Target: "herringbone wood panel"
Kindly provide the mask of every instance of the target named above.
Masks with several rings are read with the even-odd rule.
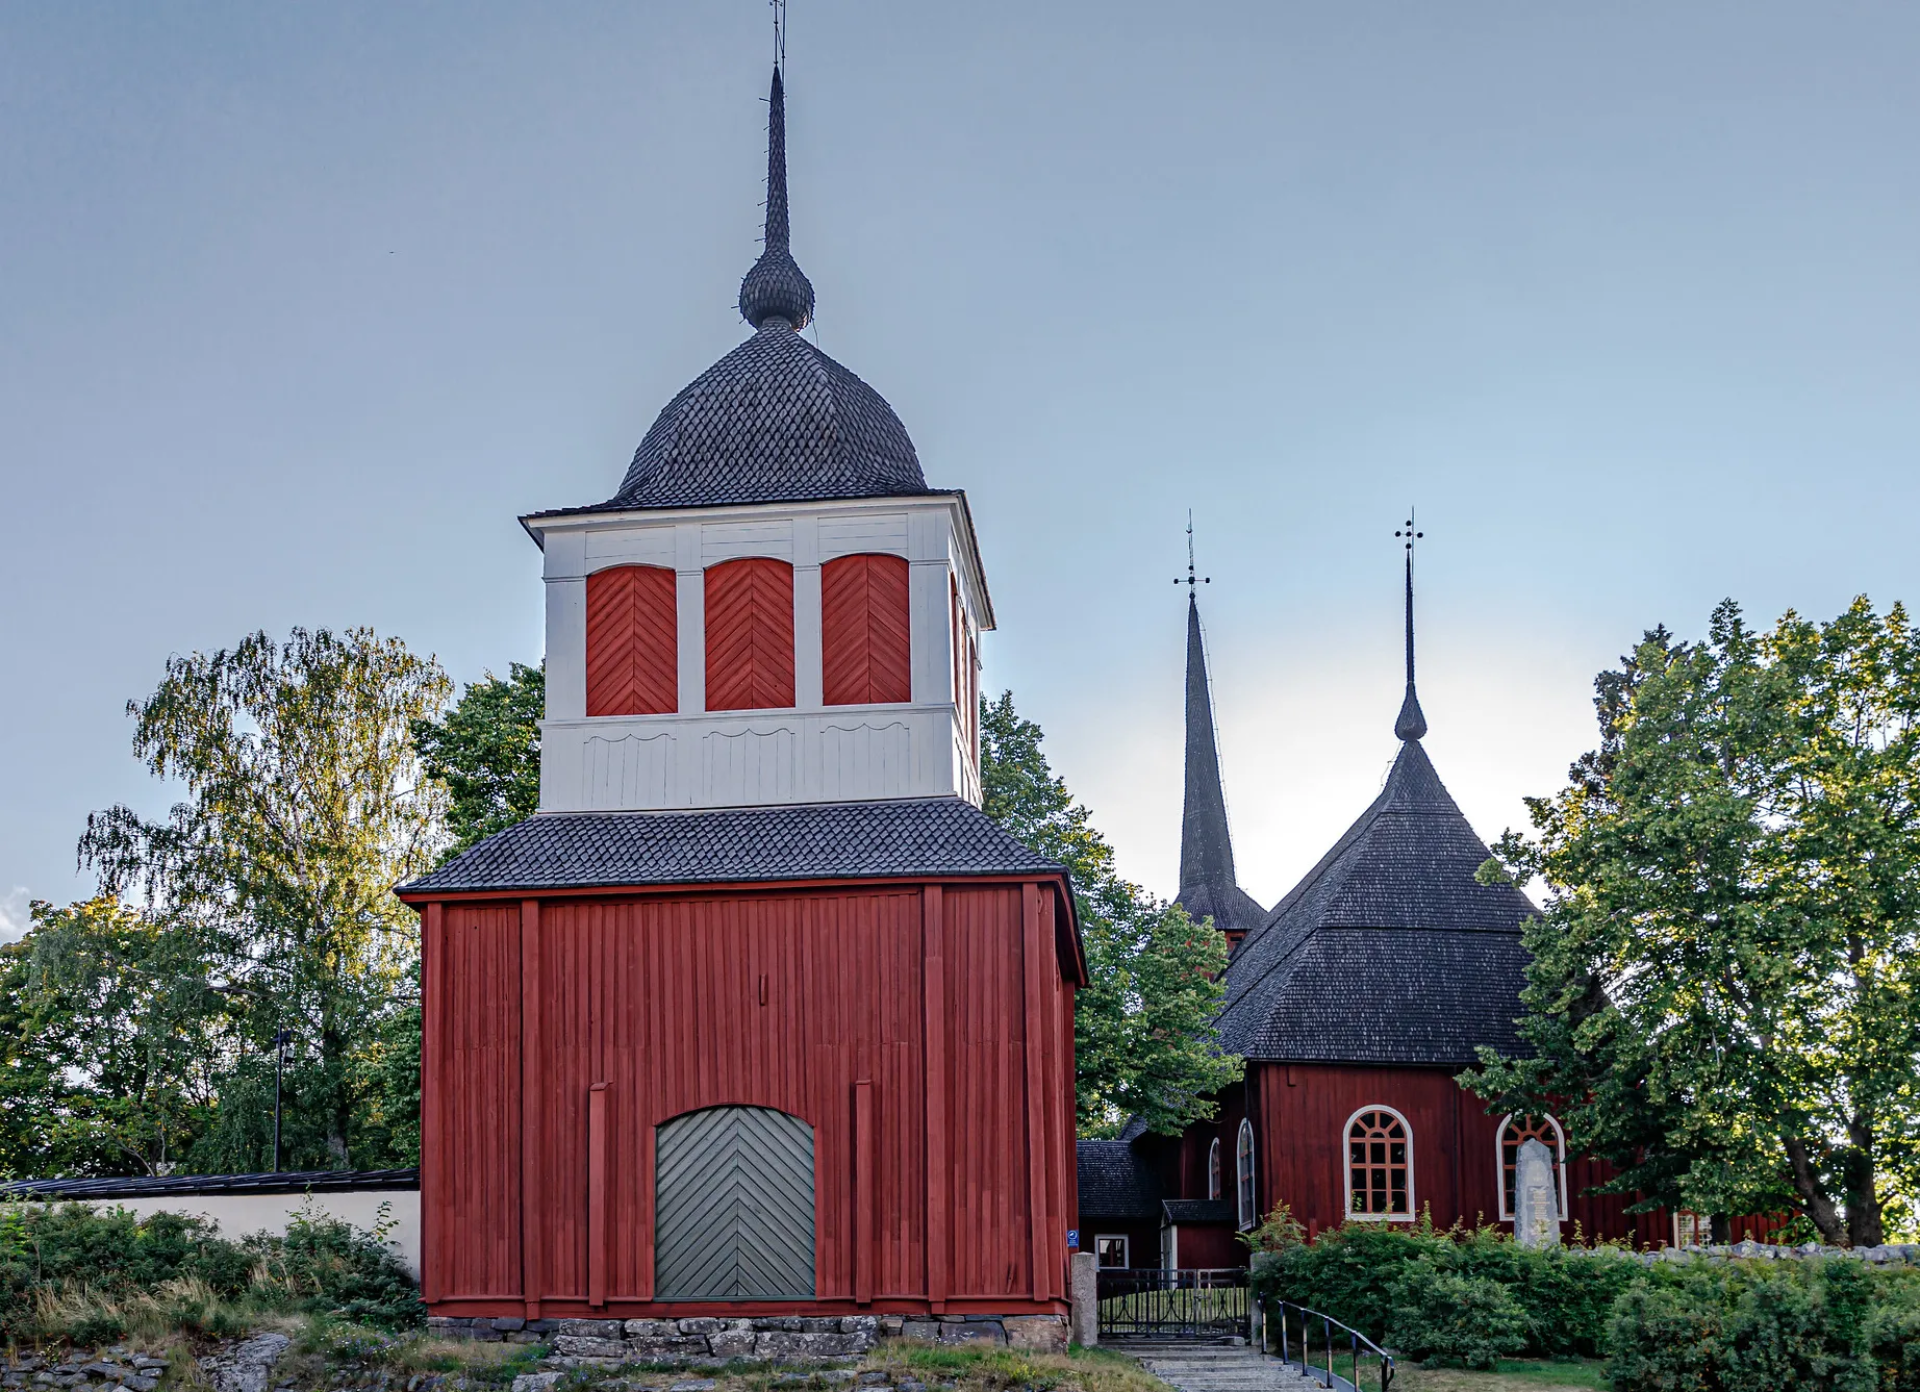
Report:
[[[651,566],[621,566],[595,572],[587,579],[587,715],[592,716],[671,713],[677,710],[677,623],[676,578],[673,571]]]
[[[814,1187],[812,1130],[805,1121],[765,1108],[723,1107],[686,1114],[660,1126],[656,1146],[656,1299],[812,1298],[814,1294]]]
[[[822,567],[823,692],[825,705],[905,702],[911,698],[908,563],[903,557],[879,554],[859,554],[834,559]]]
[[[795,704],[793,571],[788,563],[766,557],[750,557],[714,565],[705,571],[706,638],[706,705],[709,710],[790,708]]]

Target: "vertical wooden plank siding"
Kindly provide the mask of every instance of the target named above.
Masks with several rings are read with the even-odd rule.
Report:
[[[948,1238],[947,1079],[946,1056],[947,1005],[942,953],[943,889],[933,884],[922,891],[923,1022],[924,1060],[922,1094],[926,1153],[925,1176],[925,1241],[924,1290],[936,1314],[944,1311],[948,1277]]]
[[[539,1319],[542,1286],[540,1264],[541,1236],[540,1190],[542,1170],[539,1136],[540,1114],[534,1100],[542,1086],[539,1051],[540,1030],[540,903],[531,899],[522,902],[520,913],[521,951],[521,1119],[522,1191],[521,1196],[522,1290],[526,1319]]]
[[[437,1188],[436,1247],[447,1264],[440,1277],[442,1298],[520,1298],[522,1290],[520,1148],[516,1130],[521,1116],[521,1044],[518,971],[521,951],[517,905],[455,905],[443,911],[438,945],[441,964],[435,983],[446,1008],[438,1025],[438,1073],[446,1086],[436,1090],[439,1134],[454,1143],[441,1147],[436,1163],[444,1169]]]
[[[871,1304],[873,1297],[874,1234],[875,1204],[873,1087],[870,1079],[860,1079],[854,1083],[855,1167],[854,1278],[854,1298],[857,1304]]]
[[[822,648],[823,702],[828,705],[904,702],[911,698],[909,564],[903,556],[859,554],[831,559],[822,568]]]
[[[1041,922],[1042,894],[1038,884],[1022,885],[1023,999],[1024,1012],[1022,1045],[1026,1108],[1026,1147],[1029,1172],[1031,1291],[1036,1300],[1049,1296],[1046,1198],[1048,1141],[1044,1042],[1049,1036],[1044,1017],[1043,974],[1046,970]]]
[[[589,575],[586,582],[586,715],[591,716],[672,713],[678,709],[677,581],[674,571],[662,567],[630,565],[600,570]]]
[[[607,1126],[607,1083],[596,1083],[589,1088],[588,1100],[588,1304],[596,1306],[605,1305],[607,1297],[607,1185],[608,1181]]]
[[[705,570],[706,663],[706,706],[710,710],[789,708],[795,705],[793,567],[786,562],[766,557],[749,557],[717,564]]]
[[[446,1169],[453,1137],[444,1123],[445,1100],[449,1087],[445,1038],[446,996],[443,906],[437,902],[428,904],[423,915],[423,976],[424,982],[422,1072],[422,1294],[428,1303],[442,1299],[446,1289],[443,1207],[447,1196]]]
[[[423,1200],[425,1290],[445,1313],[628,1316],[655,1299],[655,1132],[668,1120],[717,1105],[771,1108],[807,1124],[815,1138],[815,1300],[906,1309],[923,1300],[943,1310],[1015,1309],[1061,1296],[1065,1226],[1072,1216],[1071,990],[1064,986],[1051,923],[1057,905],[1043,885],[961,883],[956,885],[723,891],[430,905],[424,909]]]

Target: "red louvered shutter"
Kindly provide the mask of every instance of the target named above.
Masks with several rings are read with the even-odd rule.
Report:
[[[717,564],[705,571],[706,643],[706,708],[713,711],[788,708],[795,705],[793,576],[790,564],[761,556]]]
[[[676,576],[672,570],[648,566],[622,566],[595,572],[587,578],[586,662],[587,666],[587,716],[675,713],[678,680]]]
[[[909,601],[909,566],[905,559],[894,555],[863,554],[841,557],[824,564],[822,571],[823,700],[827,705],[905,702],[911,699]]]

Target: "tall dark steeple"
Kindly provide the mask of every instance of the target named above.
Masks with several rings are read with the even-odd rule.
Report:
[[[776,320],[793,329],[804,328],[811,319],[814,305],[814,289],[791,255],[785,143],[784,92],[781,71],[777,65],[772,75],[769,105],[767,188],[763,253],[742,282],[739,300],[740,313],[756,330]]]
[[[1193,562],[1191,519],[1188,528],[1189,551],[1185,721],[1185,783],[1178,901],[1194,919],[1212,916],[1215,926],[1236,943],[1265,919],[1266,911],[1238,887],[1221,778],[1202,628],[1197,607],[1196,585],[1208,582],[1198,577]]]
[[[1427,733],[1428,726],[1416,694],[1413,589],[1413,561],[1415,542],[1425,534],[1415,530],[1412,509],[1403,530],[1395,533],[1396,537],[1404,538],[1405,562],[1405,649],[1406,683],[1404,699],[1394,726],[1394,734],[1403,741],[1417,741]]]

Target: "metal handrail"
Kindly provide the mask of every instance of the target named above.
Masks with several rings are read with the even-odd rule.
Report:
[[[1333,1389],[1337,1379],[1358,1392],[1362,1357],[1377,1358],[1380,1373],[1379,1392],[1389,1392],[1395,1369],[1395,1359],[1380,1346],[1349,1326],[1322,1313],[1286,1300],[1268,1300],[1267,1305],[1278,1308],[1282,1362],[1293,1363],[1288,1312],[1298,1312],[1300,1319],[1300,1356],[1298,1360],[1304,1374],[1311,1377],[1316,1372],[1308,1360],[1311,1353],[1310,1321],[1319,1321],[1322,1330],[1326,1361],[1321,1381],[1324,1388]],[[1352,1380],[1339,1380],[1335,1370],[1337,1352],[1334,1333],[1336,1329],[1345,1334],[1351,1361]],[[1270,1337],[1263,1331],[1261,1342],[1263,1349],[1270,1346]]]

